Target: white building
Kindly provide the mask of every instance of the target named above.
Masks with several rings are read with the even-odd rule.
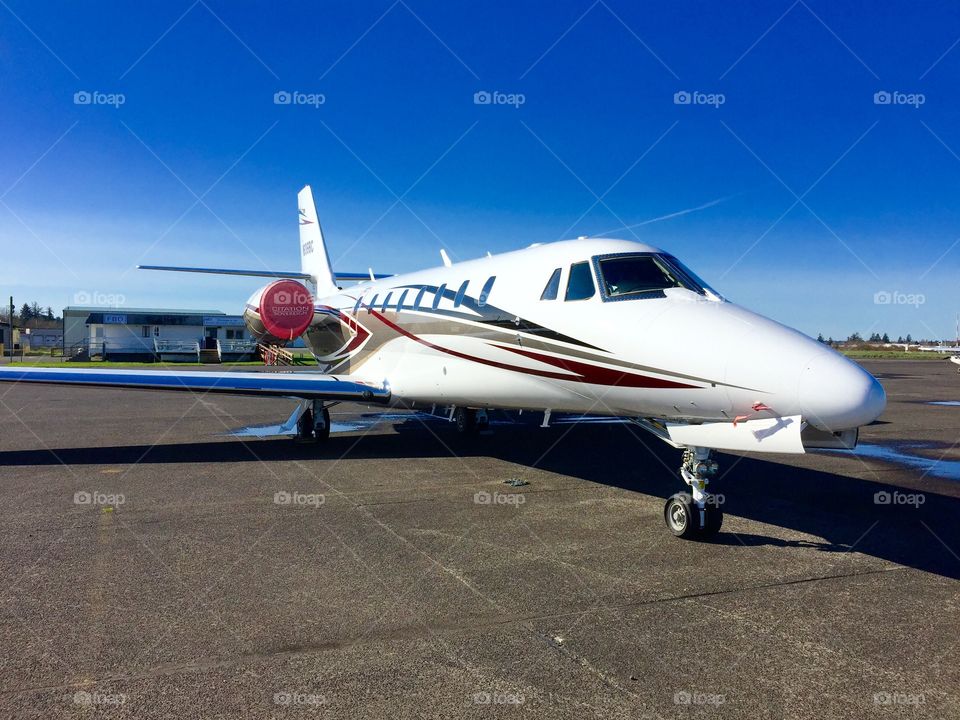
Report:
[[[64,357],[68,358],[101,356],[111,360],[143,360],[180,359],[198,361],[201,350],[215,350],[227,360],[256,353],[256,343],[250,337],[241,316],[229,316],[221,311],[139,308],[115,308],[71,306],[63,310],[64,325],[63,340]]]

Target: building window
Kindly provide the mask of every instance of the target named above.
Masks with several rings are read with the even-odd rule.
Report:
[[[158,326],[154,326],[153,329],[153,333],[154,337],[159,337],[160,335],[160,327]]]
[[[141,326],[141,337],[145,338],[149,338],[151,335],[151,330],[150,326]]]

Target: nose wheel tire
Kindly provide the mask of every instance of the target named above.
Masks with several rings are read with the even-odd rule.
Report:
[[[693,538],[697,532],[700,518],[695,517],[696,509],[686,493],[677,493],[667,500],[664,507],[664,517],[668,530],[675,536],[687,539]]]
[[[719,533],[723,520],[723,512],[715,506],[707,504],[703,509],[703,523],[701,527],[701,511],[687,493],[677,493],[667,500],[664,507],[664,518],[667,528],[674,536],[686,539],[695,539],[706,540],[714,537]]]

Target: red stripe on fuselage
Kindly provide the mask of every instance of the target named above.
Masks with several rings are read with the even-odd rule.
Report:
[[[506,347],[490,343],[492,347],[496,347],[518,353],[576,374],[546,371],[509,364],[470,355],[440,346],[416,336],[390,320],[376,310],[364,305],[367,310],[387,326],[406,337],[430,348],[449,355],[481,364],[501,369],[553,379],[600,385],[639,388],[698,388],[696,386],[663,379],[630,373],[572,360],[536,353],[518,348]]]

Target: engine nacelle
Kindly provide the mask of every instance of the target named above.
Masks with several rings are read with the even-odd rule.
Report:
[[[243,316],[247,327],[254,338],[261,342],[284,344],[297,338],[309,328],[314,318],[314,299],[308,288],[299,282],[289,279],[283,279],[274,282],[259,290],[248,300]]]

